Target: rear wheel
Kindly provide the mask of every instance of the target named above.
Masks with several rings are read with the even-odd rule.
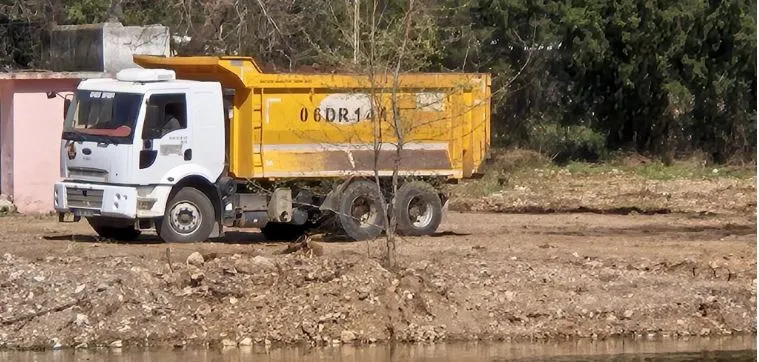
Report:
[[[121,241],[132,241],[137,239],[141,234],[142,231],[135,229],[133,220],[123,219],[119,219],[103,217],[91,217],[86,219],[93,229],[100,237]]]
[[[201,242],[207,240],[213,230],[215,215],[214,208],[210,200],[204,193],[197,189],[190,187],[183,188],[173,196],[167,205],[163,219],[156,223],[156,230],[160,238],[166,242],[188,243],[197,242]]]
[[[370,181],[360,180],[352,183],[345,189],[339,200],[338,215],[340,225],[347,235],[355,240],[362,240],[373,239],[380,235],[384,229],[385,223],[385,213],[382,207],[381,194],[378,192],[376,184]]]
[[[430,185],[424,182],[414,181],[403,185],[398,191],[396,197],[396,204],[398,208],[397,221],[398,231],[404,235],[417,236],[433,234],[437,229],[442,219],[442,203],[435,189]]]

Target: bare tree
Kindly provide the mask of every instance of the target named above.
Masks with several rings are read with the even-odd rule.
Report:
[[[461,114],[441,112],[439,119],[427,120],[413,119],[402,105],[409,97],[409,80],[404,73],[424,71],[443,48],[436,23],[436,2],[424,0],[384,1],[379,0],[343,1],[326,0],[282,1],[258,0],[253,2],[221,1],[209,3],[202,11],[207,12],[213,9],[226,9],[222,13],[199,24],[193,15],[180,15],[187,28],[203,37],[210,29],[219,28],[214,32],[220,41],[221,48],[210,51],[243,55],[248,54],[265,59],[280,58],[291,72],[308,59],[319,60],[355,77],[358,95],[369,99],[369,117],[360,119],[371,123],[371,134],[344,135],[348,143],[370,144],[373,156],[371,168],[375,190],[379,200],[381,221],[374,226],[384,231],[385,249],[383,257],[390,268],[397,266],[396,256],[399,216],[409,212],[399,202],[398,193],[404,186],[414,183],[402,178],[415,178],[413,172],[404,167],[404,151],[411,142],[442,140],[451,131],[445,127],[439,127],[439,135],[430,134],[429,128],[446,117],[456,117]],[[429,103],[442,102],[471,85],[465,79],[459,87],[450,86],[436,99],[431,99]],[[311,128],[308,132],[350,132],[351,128],[323,122],[316,128]],[[330,138],[322,134],[301,134],[300,139],[321,143]],[[317,24],[304,15],[305,2],[318,19]],[[355,218],[333,207],[332,212],[343,218]],[[199,38],[194,41],[204,45],[202,53],[209,53],[208,43]],[[271,190],[271,185],[254,186],[262,191]],[[426,127],[425,139],[421,139],[417,131]],[[472,108],[459,108],[455,112],[471,112]],[[328,32],[331,36],[320,36],[320,32]],[[230,28],[230,19],[234,19],[234,28]],[[388,157],[392,159],[392,166],[388,167]]]

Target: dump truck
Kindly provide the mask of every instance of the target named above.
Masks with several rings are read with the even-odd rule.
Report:
[[[321,74],[265,73],[251,57],[213,56],[170,57],[135,55],[133,60],[139,67],[120,70],[114,78],[82,80],[67,107],[60,146],[61,179],[54,186],[54,206],[61,222],[79,222],[83,217],[100,236],[120,240],[134,240],[145,230],[154,230],[164,242],[197,242],[224,236],[225,228],[259,228],[267,239],[291,240],[315,228],[329,228],[354,240],[374,239],[384,231],[389,202],[394,197],[397,233],[423,236],[436,232],[445,211],[448,197],[442,188],[448,183],[479,175],[490,145],[490,75],[477,73],[405,73],[395,77],[388,74]],[[395,172],[399,181],[393,193],[392,177]]]

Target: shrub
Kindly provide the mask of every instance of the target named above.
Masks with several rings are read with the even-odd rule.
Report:
[[[565,164],[572,161],[597,162],[607,157],[605,136],[598,132],[584,125],[563,126],[555,125],[545,125],[543,126],[535,127],[529,141],[529,148],[530,148],[547,155],[555,162],[559,164]]]

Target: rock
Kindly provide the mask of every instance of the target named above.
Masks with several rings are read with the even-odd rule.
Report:
[[[251,262],[256,266],[266,270],[275,270],[276,268],[276,264],[269,258],[260,255],[253,258],[252,258]]]
[[[222,342],[221,341],[223,347],[236,347],[237,345],[238,344],[234,341],[230,339],[223,339]]]
[[[123,344],[122,340],[116,340],[112,342],[111,341],[110,346],[112,348],[120,348],[124,345]]]
[[[203,256],[198,252],[194,252],[188,256],[186,260],[186,265],[191,265],[197,267],[202,267],[205,262],[205,260]]]
[[[208,304],[202,304],[196,309],[195,314],[198,316],[204,317],[211,313],[212,309],[211,308]]]
[[[83,314],[77,314],[73,323],[78,326],[89,324],[89,321],[87,316]]]
[[[256,269],[252,262],[249,260],[244,259],[240,259],[235,261],[234,265],[234,269],[235,269],[237,273],[250,275],[254,273]]]
[[[631,319],[633,315],[633,311],[629,310],[626,310],[624,313],[624,318],[627,319]]]
[[[340,341],[345,344],[352,343],[357,338],[355,332],[348,330],[343,330],[340,337]]]
[[[43,276],[35,276],[33,279],[37,282],[43,282],[45,279],[45,277]]]
[[[414,296],[412,292],[408,290],[403,290],[402,294],[406,299],[410,300],[414,298]]]
[[[85,290],[85,285],[83,284],[79,285],[78,285],[75,290],[75,294],[78,294]]]
[[[309,321],[305,321],[301,323],[301,329],[305,334],[311,338],[315,338],[314,337],[317,333],[316,327],[310,322]]]
[[[203,272],[199,270],[195,270],[190,273],[190,279],[191,285],[196,286],[200,285],[205,276],[204,276]]]
[[[223,273],[231,275],[235,275],[238,273],[236,269],[233,264],[226,264],[221,266]]]
[[[364,300],[369,297],[370,293],[370,289],[367,287],[360,287],[356,289],[357,294],[358,292],[357,298],[360,300]]]
[[[251,259],[245,259],[245,258],[234,261],[234,267],[237,273],[251,275],[261,271],[269,271],[276,270],[276,264],[269,258],[260,255],[254,257]]]
[[[96,288],[96,291],[99,292],[105,291],[108,287],[108,285],[104,283],[100,283]]]
[[[513,302],[515,298],[516,294],[514,291],[508,291],[504,293],[505,300],[508,302]]]
[[[249,337],[245,337],[239,342],[239,346],[252,346],[253,342],[251,338]]]
[[[230,304],[234,305],[238,303],[238,299],[234,297],[230,297],[229,300]]]
[[[13,213],[17,210],[16,209],[15,205],[9,200],[8,196],[3,194],[4,195],[0,195],[0,214],[6,214]]]
[[[617,319],[617,318],[614,314],[610,314],[606,317],[606,321],[611,322],[616,321]]]

